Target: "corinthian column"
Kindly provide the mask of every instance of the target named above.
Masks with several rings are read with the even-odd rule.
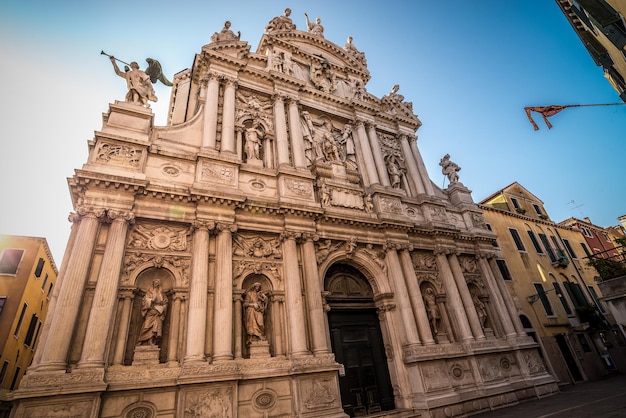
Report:
[[[232,271],[232,232],[236,231],[236,225],[219,223],[215,228],[218,230],[216,246],[216,271],[215,282],[214,321],[213,327],[214,331],[214,353],[213,360],[216,362],[233,359],[233,314]]]
[[[425,191],[413,153],[409,144],[407,135],[400,135],[399,138],[400,143],[405,160],[407,164],[409,176],[409,183],[412,187],[411,188],[413,195],[425,194]]]
[[[426,194],[430,195],[434,195],[434,190],[425,165],[422,158],[420,153],[417,147],[416,138],[410,141],[410,146],[418,169],[419,175],[423,183]]]
[[[215,74],[208,74],[208,83],[205,92],[204,114],[202,143],[202,147],[205,148],[215,149],[216,145],[216,140],[218,116],[219,79],[219,77]]]
[[[204,360],[205,353],[204,346],[206,329],[207,307],[208,269],[209,247],[209,229],[214,227],[213,222],[200,221],[196,221],[194,225],[195,230],[193,238],[193,247],[191,277],[188,308],[186,340],[186,350],[184,362],[195,362]]]
[[[298,109],[298,103],[295,98],[291,98],[288,100],[289,118],[289,127],[291,138],[291,143],[295,168],[306,168],[306,159],[304,149],[304,141],[302,135],[300,116]]]
[[[288,316],[288,322],[289,336],[291,344],[291,356],[301,356],[309,354],[306,343],[305,322],[301,283],[298,262],[298,258],[296,242],[296,237],[297,233],[290,231],[285,231],[282,236],[283,240],[283,257],[285,268],[285,293]]]
[[[225,81],[223,108],[221,134],[221,152],[235,153],[235,95],[237,80],[228,78]]]
[[[439,249],[435,251],[437,263],[445,289],[448,295],[448,303],[459,338],[463,342],[473,340],[473,338],[462,301],[447,257],[445,253],[445,249]]]
[[[287,165],[290,163],[289,152],[289,145],[288,141],[287,128],[284,105],[284,100],[282,94],[274,94],[274,112],[276,136],[277,154],[279,167],[283,164]]]
[[[402,249],[399,254],[403,272],[407,282],[407,288],[409,297],[413,307],[414,314],[417,319],[418,330],[420,338],[425,346],[426,345],[435,344],[429,323],[421,292],[408,249]]]
[[[376,164],[370,146],[364,123],[361,119],[356,121],[357,144],[363,159],[363,164],[360,168],[368,175],[364,177],[364,182],[366,187],[375,184],[380,184],[376,168]]]
[[[112,222],[107,235],[107,240],[102,263],[96,285],[94,299],[89,316],[82,352],[78,367],[104,367],[104,357],[105,351],[108,346],[107,338],[112,322],[114,312],[120,272],[125,248],[125,243],[128,226],[128,222],[134,218],[134,214],[130,212],[122,212],[108,209],[107,213]]]
[[[306,299],[311,327],[312,345],[312,350],[314,355],[325,354],[330,352],[327,342],[326,335],[326,331],[322,301],[322,292],[316,259],[316,255],[313,240],[310,234],[306,234],[302,243],[303,255],[303,262],[305,281]]]
[[[169,334],[167,359],[168,363],[173,364],[177,363],[179,342],[178,337],[181,319],[180,314],[182,296],[178,294],[172,289],[171,297],[172,301],[172,305]]]
[[[473,335],[477,340],[481,340],[485,339],[484,333],[474,304],[457,257],[456,254],[449,254],[448,260],[465,310]]]
[[[118,325],[118,331],[115,345],[115,349],[113,359],[113,365],[119,365],[123,364],[124,356],[126,347],[126,343],[128,335],[128,331],[130,320],[131,305],[134,297],[133,293],[131,289],[126,289],[119,293],[118,297],[122,306],[119,320],[117,321]]]
[[[394,289],[394,295],[397,302],[397,305],[403,321],[406,337],[407,344],[419,344],[420,340],[415,325],[415,315],[414,317],[402,269],[394,244],[387,244],[386,249],[386,262],[388,267],[389,275],[393,283]]]
[[[378,138],[376,131],[376,125],[370,122],[367,126],[367,133],[369,145],[375,162],[375,166],[379,179],[383,186],[390,186],[390,182],[388,174],[380,146]]]
[[[48,319],[51,323],[48,337],[42,353],[42,358],[37,370],[65,370],[67,356],[83,295],[92,254],[96,239],[99,220],[104,214],[104,209],[79,208],[78,212],[82,217],[76,239],[77,245],[73,246],[63,283],[53,317]]]
[[[515,336],[517,333],[515,329],[508,310],[501,293],[496,283],[491,270],[484,256],[478,256],[478,262],[479,266],[493,300],[505,333],[507,337]]]

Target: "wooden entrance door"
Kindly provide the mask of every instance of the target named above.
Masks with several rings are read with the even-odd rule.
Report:
[[[329,313],[329,322],[332,346],[337,362],[343,364],[345,373],[341,373],[339,380],[343,408],[346,413],[353,417],[364,416],[382,411],[394,409],[394,402],[393,395],[378,317],[374,309],[332,309]]]

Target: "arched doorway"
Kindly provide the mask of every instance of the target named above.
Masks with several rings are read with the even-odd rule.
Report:
[[[339,264],[331,267],[326,275],[325,282],[325,289],[328,293],[327,302],[330,307],[328,317],[332,348],[337,361],[343,365],[339,380],[343,410],[352,417],[363,416],[395,408],[393,394],[380,326],[371,288],[364,276],[352,266]]]

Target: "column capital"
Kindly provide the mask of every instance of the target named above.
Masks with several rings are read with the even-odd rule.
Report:
[[[457,255],[457,250],[456,248],[442,245],[438,245],[434,248],[433,253],[435,255],[441,255],[439,254],[448,255]]]
[[[284,229],[282,233],[280,234],[280,238],[283,242],[291,239],[295,240],[299,239],[302,235],[302,232],[290,230],[288,229]]]
[[[287,100],[289,96],[286,94],[282,92],[275,90],[271,97],[274,101],[275,102],[283,102]]]
[[[92,217],[100,219],[104,218],[105,212],[106,212],[104,208],[98,208],[91,206],[83,205],[79,205],[76,209],[77,214],[82,218],[87,217]]]
[[[202,229],[210,231],[214,230],[216,227],[216,222],[211,220],[197,219],[192,222],[192,223],[191,227],[196,230],[202,230]]]
[[[215,225],[215,230],[218,232],[222,232],[227,231],[232,233],[236,232],[238,228],[236,223],[218,222]]]
[[[300,237],[302,241],[307,242],[309,241],[314,242],[318,241],[320,237],[319,236],[318,234],[309,232],[303,232]]]
[[[233,77],[223,75],[221,78],[223,81],[226,87],[231,87],[236,88],[238,84],[238,79]]]
[[[200,76],[199,80],[200,84],[205,85],[209,83],[207,82],[213,81],[217,81],[219,82],[222,78],[223,77],[219,74],[214,72],[207,72]]]
[[[397,251],[402,249],[403,244],[401,243],[394,242],[390,241],[387,241],[383,246],[383,250],[386,252],[393,251]]]
[[[135,218],[134,212],[127,210],[111,209],[106,210],[107,217],[112,221],[125,222],[133,223]]]

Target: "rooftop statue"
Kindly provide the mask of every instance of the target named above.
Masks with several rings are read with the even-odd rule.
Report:
[[[352,42],[353,40],[352,36],[347,37],[347,42],[344,46],[344,50],[351,55],[361,63],[366,66],[366,61],[365,54],[357,49]]]
[[[239,41],[241,34],[239,30],[236,36],[230,28],[232,22],[226,21],[222,30],[219,32],[214,33],[211,37],[211,42]]]
[[[321,20],[318,16],[315,21],[316,22],[310,22],[309,18],[307,14],[308,13],[304,13],[308,30],[308,32],[314,35],[324,37],[323,32],[324,32],[324,28],[321,24]]]
[[[451,161],[449,154],[446,154],[440,161],[439,165],[442,167],[442,173],[447,176],[451,184],[456,183],[459,181],[458,171],[462,169],[458,165]]]
[[[157,60],[150,58],[145,59],[149,65],[145,72],[139,69],[138,63],[134,61],[129,64],[101,51],[101,55],[108,55],[116,73],[127,81],[128,92],[124,101],[141,105],[150,108],[148,101],[157,102],[158,98],[156,96],[152,84],[160,81],[167,86],[172,86],[172,83],[164,76],[161,65]],[[126,64],[123,73],[118,66],[117,61]]]
[[[291,13],[291,9],[287,7],[284,11],[284,15],[275,17],[269,22],[265,29],[265,32],[268,33],[275,31],[290,30],[296,30],[296,25],[291,21],[293,20],[289,17]]]

